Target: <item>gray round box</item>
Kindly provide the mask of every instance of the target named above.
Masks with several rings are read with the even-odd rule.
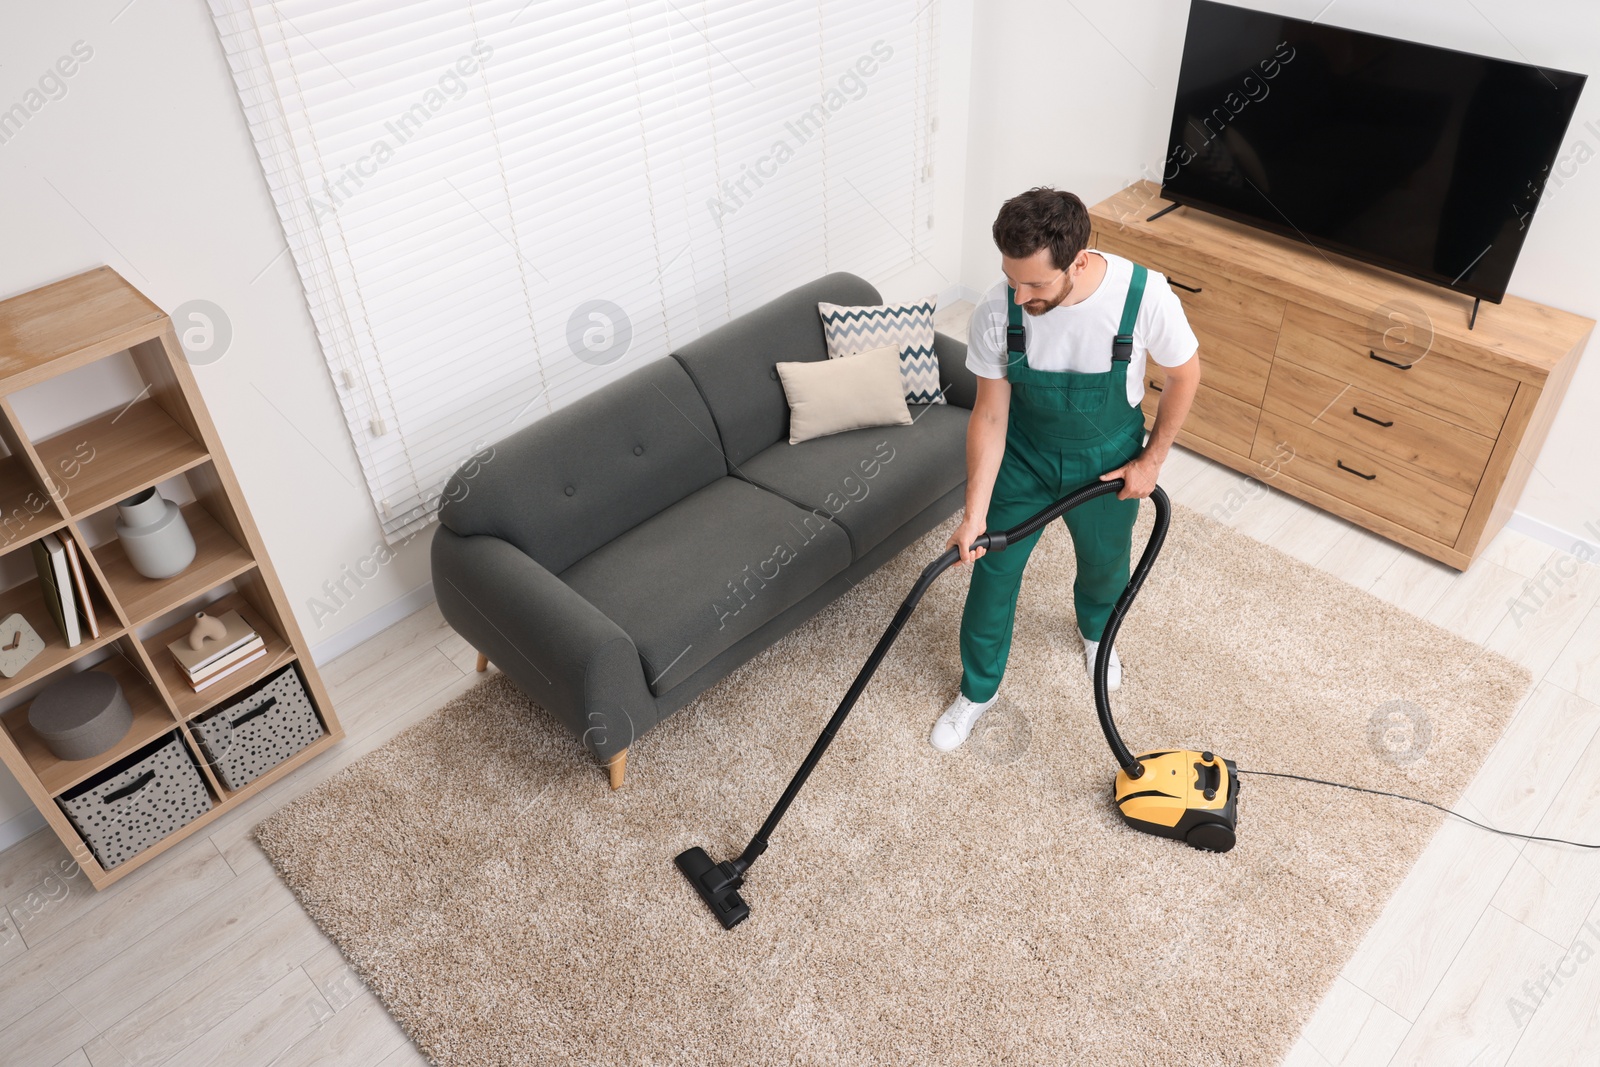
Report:
[[[82,760],[101,754],[121,741],[132,725],[132,710],[115,677],[103,671],[83,670],[51,683],[39,692],[29,707],[28,717],[31,728],[58,758],[64,760]]]

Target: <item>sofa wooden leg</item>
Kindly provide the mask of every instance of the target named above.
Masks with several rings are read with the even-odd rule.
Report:
[[[605,764],[609,777],[610,787],[614,790],[620,789],[624,781],[627,752],[625,748]]]
[[[476,671],[480,673],[485,672],[489,664],[489,661],[486,655],[481,652],[477,654]]]

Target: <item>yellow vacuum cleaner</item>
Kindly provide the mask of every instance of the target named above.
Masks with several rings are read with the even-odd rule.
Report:
[[[1112,792],[1122,819],[1136,830],[1182,841],[1201,850],[1221,852],[1231,851],[1236,841],[1238,778],[1234,762],[1216,757],[1211,751],[1161,750],[1132,755],[1122,740],[1112,716],[1107,685],[1108,655],[1125,615],[1160,550],[1170,524],[1170,501],[1158,485],[1150,496],[1156,512],[1151,536],[1128,584],[1110,614],[1100,641],[1093,677],[1094,697],[1103,733],[1119,765]],[[1091,485],[1051,507],[1066,510],[1096,496]],[[1100,484],[1121,486],[1120,479]]]
[[[1238,785],[1233,761],[1218,759],[1209,751],[1171,750],[1145,753],[1135,757],[1140,774],[1133,778],[1126,769],[1119,770],[1114,787],[1115,802],[1124,821],[1134,828],[1152,834],[1177,839],[1204,850],[1226,853],[1235,843]]]
[[[1136,830],[1182,841],[1203,851],[1226,852],[1235,844],[1238,785],[1235,765],[1206,751],[1158,750],[1135,757],[1124,744],[1112,718],[1107,683],[1108,659],[1118,628],[1161,549],[1170,523],[1170,502],[1159,485],[1150,494],[1156,516],[1151,536],[1108,620],[1100,642],[1093,677],[1094,697],[1102,730],[1120,767],[1112,792],[1123,821]],[[697,845],[676,856],[676,865],[726,930],[748,917],[749,908],[739,891],[750,866],[766,849],[770,837],[929,586],[960,557],[952,547],[925,568],[769,816],[738,858],[718,863]],[[1123,489],[1122,479],[1092,483],[1044,509],[1010,531],[985,533],[973,545],[999,552],[1088,500]]]

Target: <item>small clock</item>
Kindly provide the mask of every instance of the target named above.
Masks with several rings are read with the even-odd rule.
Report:
[[[7,678],[15,677],[35,656],[45,648],[45,642],[20,613],[14,613],[0,621],[0,674]]]

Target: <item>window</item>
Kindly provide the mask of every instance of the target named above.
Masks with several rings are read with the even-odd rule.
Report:
[[[872,279],[910,264],[928,243],[937,0],[508,0],[502,3],[461,0],[209,0],[379,517],[392,544],[429,522],[447,477],[476,450],[797,284],[841,268]]]

